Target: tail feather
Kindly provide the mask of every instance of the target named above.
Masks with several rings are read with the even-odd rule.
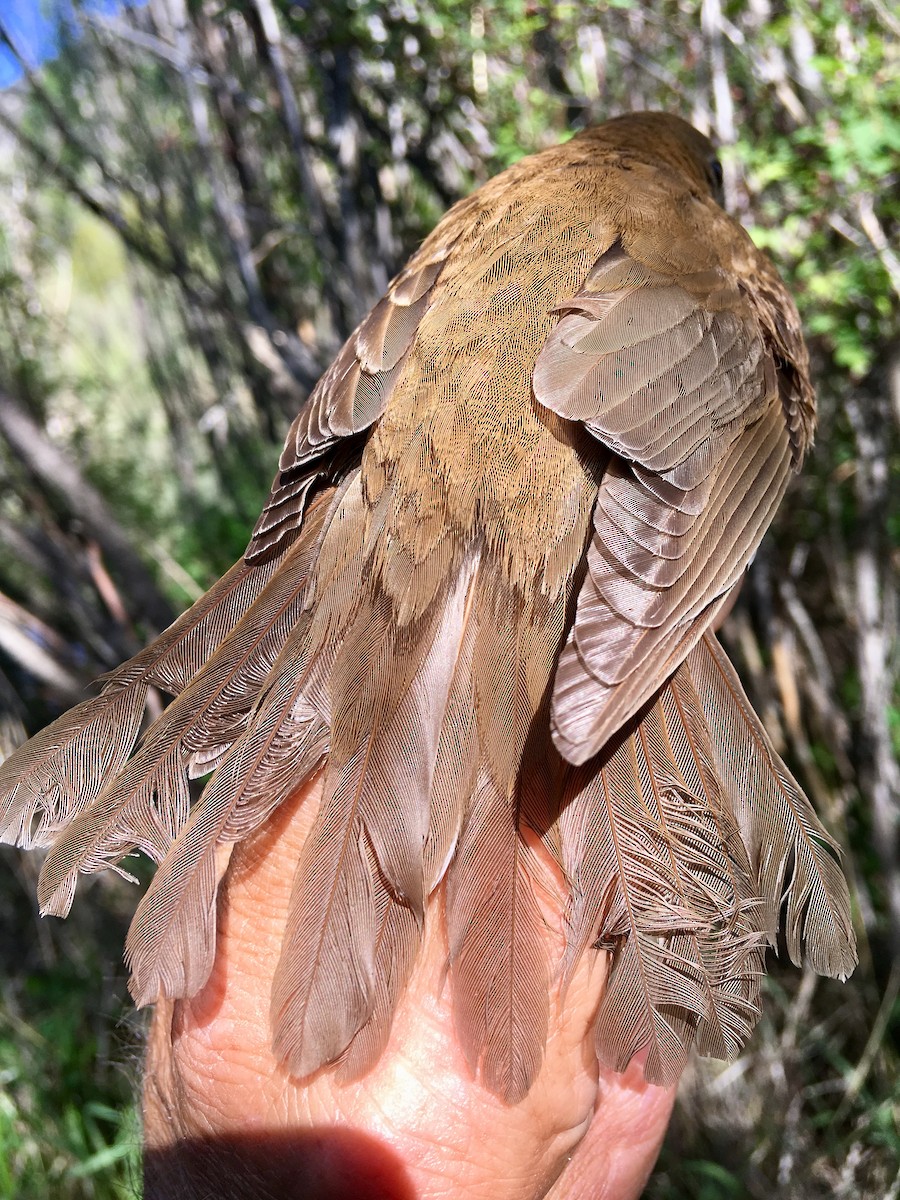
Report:
[[[251,566],[242,559],[153,643],[132,661],[145,669],[147,681],[172,696],[177,696],[190,684],[213,652],[233,628],[275,575],[280,559]],[[115,684],[125,668],[121,667],[105,678]]]
[[[825,830],[804,793],[780,759],[747,698],[732,665],[712,633],[706,634],[687,660],[698,687],[706,718],[713,733],[712,741],[718,771],[730,797],[755,875],[768,937],[773,944],[782,925],[790,960],[799,964],[804,954],[816,972],[844,979],[852,972],[856,959],[848,888],[840,867],[838,846]]]
[[[650,1046],[644,1074],[649,1081],[668,1086],[678,1079],[694,1041],[702,1052],[729,1058],[738,1052],[758,1019],[764,933],[760,928],[755,886],[736,825],[711,766],[710,738],[694,688],[682,669],[614,747],[572,775],[572,801],[561,817],[566,866],[573,886],[566,968],[569,973],[586,946],[594,943],[612,950],[611,974],[598,1016],[596,1035],[598,1055],[608,1065],[621,1071],[637,1051]]]
[[[755,885],[752,871],[731,804],[731,798],[724,793],[717,769],[711,730],[706,720],[694,678],[689,667],[681,666],[659,697],[661,712],[656,707],[647,727],[654,762],[665,765],[668,772],[674,768],[688,795],[705,797],[709,807],[709,820],[714,824],[716,841],[725,853],[713,864],[712,883],[718,883],[720,867],[727,874],[727,884],[734,895],[744,894]]]
[[[172,998],[192,996],[204,985],[212,968],[215,953],[217,874],[216,857],[219,847],[243,840],[260,827],[283,801],[310,778],[327,754],[327,728],[316,713],[308,710],[294,715],[297,688],[281,688],[268,698],[250,729],[232,746],[161,864],[131,923],[126,944],[126,959],[131,971],[130,989],[138,1006],[154,1002],[160,995]]]
[[[42,911],[64,916],[71,904],[79,874],[99,871],[137,848],[161,863],[188,818],[188,776],[193,756],[232,740],[243,730],[259,689],[259,680],[268,674],[289,632],[304,613],[310,565],[314,562],[323,523],[331,508],[321,503],[310,515],[302,536],[292,545],[278,571],[195,678],[147,732],[137,752],[90,803],[71,816],[55,840],[41,872],[39,895]]]
[[[373,951],[378,930],[376,890],[383,887],[377,877],[373,856],[359,821],[344,821],[334,811],[339,807],[326,796],[316,826],[301,854],[289,908],[285,937],[272,989],[272,1018],[275,1054],[293,1073],[303,1077],[336,1060],[347,1048],[355,1034],[367,1023],[373,1011],[374,975]],[[314,863],[320,868],[315,876],[309,872]]]
[[[138,1006],[153,1002],[159,996],[192,996],[207,980],[215,954],[216,914],[215,904],[219,881],[215,858],[220,847],[242,841],[263,825],[276,808],[314,775],[326,758],[329,743],[327,677],[332,661],[324,654],[310,664],[308,610],[285,641],[246,728],[225,752],[188,821],[168,851],[133,920],[126,943],[126,957],[131,969],[130,988]]]
[[[41,731],[0,766],[0,841],[35,847],[48,847],[69,822],[95,801],[107,781],[118,773],[130,754],[137,737],[149,688],[154,685],[176,695],[187,685],[271,575],[272,564],[252,568],[240,562],[146,649],[105,677],[100,694],[82,702]]]
[[[550,968],[542,935],[542,921],[526,864],[529,853],[516,828],[516,794],[514,786],[502,791],[486,770],[479,780],[456,855],[448,872],[446,898],[455,1027],[468,1061],[489,1089],[513,1104],[527,1093],[540,1067],[547,1033]]]
[[[432,779],[428,828],[423,857],[426,893],[430,895],[443,879],[456,848],[475,788],[478,770],[478,739],[474,696],[473,667],[476,639],[476,623],[471,619],[476,589],[473,585],[469,590],[463,615],[463,631],[453,665],[453,674],[447,697],[446,714],[440,730]]]
[[[137,847],[161,864],[130,929],[126,949],[136,1002],[191,995],[205,983],[214,961],[220,848],[248,837],[325,763],[323,803],[299,861],[272,998],[275,1050],[294,1073],[305,1076],[332,1062],[341,1081],[360,1077],[380,1055],[418,952],[427,904],[443,882],[455,1020],[464,1053],[487,1087],[512,1103],[527,1093],[541,1066],[549,1016],[548,988],[558,970],[565,986],[581,956],[598,948],[611,952],[611,971],[594,1030],[598,1057],[617,1070],[647,1046],[646,1078],[674,1084],[691,1051],[732,1058],[757,1022],[764,947],[776,938],[783,906],[788,952],[831,974],[847,975],[854,961],[848,897],[833,843],[774,751],[715,638],[707,634],[660,691],[600,754],[577,768],[563,761],[550,741],[549,698],[556,651],[563,639],[566,595],[523,597],[490,572],[479,554],[447,541],[422,573],[377,558],[388,506],[369,507],[358,472],[319,499],[276,571],[241,567],[156,644],[109,679],[100,695],[64,717],[3,768],[2,836],[51,847],[38,889],[44,911],[67,912],[79,874],[112,866]],[[540,895],[570,889],[563,961],[552,962]],[[128,760],[150,684],[181,690]],[[190,810],[188,778],[214,770],[198,803]],[[187,679],[205,644],[213,650],[191,680]]]
[[[376,930],[372,959],[372,977],[371,1012],[368,1020],[356,1033],[345,1052],[338,1058],[335,1075],[339,1082],[350,1082],[366,1074],[380,1056],[388,1040],[396,1007],[414,965],[421,938],[420,920],[410,907],[395,900],[388,888],[381,888],[376,895]]]
[[[106,690],[100,696],[84,701],[40,732],[0,765],[0,841],[29,848],[48,847],[76,814],[93,802],[110,776],[120,771],[138,734],[147,695],[146,681],[142,680]]]
[[[536,612],[518,606],[499,583],[480,591],[475,614],[477,633],[474,655],[474,697],[480,765],[476,788],[447,877],[446,905],[455,1023],[467,1059],[491,1089],[513,1104],[527,1093],[540,1067],[546,1038],[550,965],[533,881],[542,872],[535,854],[520,832],[522,790],[521,761],[536,714],[545,706],[555,646],[551,634],[558,613],[538,620]]]
[[[468,594],[474,563],[460,569],[435,613],[399,627],[392,605],[374,580],[356,618],[341,639],[330,677],[336,705],[322,807],[298,866],[281,957],[273,986],[273,1012],[276,1046],[296,1071],[306,1074],[340,1057],[344,1078],[362,1071],[388,1035],[393,1012],[419,945],[426,900],[425,855],[434,768],[458,651],[464,636]],[[359,679],[380,680],[379,688],[360,689]]]

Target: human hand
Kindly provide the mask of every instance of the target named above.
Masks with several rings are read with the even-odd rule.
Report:
[[[533,1087],[521,1103],[509,1107],[474,1079],[456,1040],[446,969],[447,950],[442,924],[433,905],[418,963],[396,1014],[388,1046],[372,1071],[354,1083],[339,1085],[327,1069],[306,1080],[291,1078],[275,1059],[270,1044],[269,999],[299,849],[312,824],[322,783],[318,781],[282,808],[257,839],[235,847],[221,901],[216,965],[207,985],[193,1000],[158,1004],[151,1029],[145,1080],[146,1199],[157,1200],[214,1195],[225,1200],[307,1197],[322,1200],[424,1200],[462,1195],[473,1200],[588,1200],[624,1200],[639,1196],[653,1165],[669,1119],[675,1091],[647,1085],[637,1059],[622,1076],[597,1067],[589,1027],[605,982],[605,955],[587,954],[562,999],[554,990],[546,1059]],[[555,929],[549,913],[547,938],[562,938],[561,913]]]

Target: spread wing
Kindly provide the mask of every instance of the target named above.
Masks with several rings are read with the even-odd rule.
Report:
[[[578,294],[562,308],[562,316],[538,356],[532,383],[537,401],[561,416],[579,421],[614,454],[600,484],[575,620],[560,658],[553,690],[552,720],[555,743],[569,762],[584,763],[660,688],[715,619],[755,551],[786,487],[794,461],[777,360],[766,330],[733,274],[719,265],[687,276],[667,275],[642,265],[617,241],[601,256]],[[697,263],[709,262],[708,249],[698,248]]]
[[[292,425],[273,488],[243,559],[144,651],[105,677],[101,693],[59,718],[0,765],[0,841],[54,848],[61,874],[43,895],[47,909],[67,911],[78,871],[109,865],[130,848],[127,843],[94,843],[125,802],[125,789],[182,797],[177,810],[160,817],[153,829],[131,839],[159,859],[186,819],[186,770],[199,775],[233,740],[280,648],[279,638],[301,610],[310,555],[322,532],[300,535],[306,511],[322,492],[323,512],[329,508],[327,485],[340,481],[359,462],[361,434],[381,416],[454,238],[453,232],[428,240],[345,344]],[[145,745],[165,746],[166,780],[139,769],[147,754],[124,772],[137,739],[148,689],[154,686],[177,698],[193,685],[189,700],[166,711],[144,738]],[[200,704],[195,695],[198,686],[206,691]]]

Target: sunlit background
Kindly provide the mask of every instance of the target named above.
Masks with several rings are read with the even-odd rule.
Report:
[[[138,648],[239,555],[269,485],[285,428],[334,351],[412,248],[452,201],[516,158],[626,108],[670,108],[712,132],[721,145],[729,207],[773,255],[799,301],[813,356],[822,414],[817,447],[755,563],[725,637],[776,742],[847,851],[862,963],[847,986],[779,967],[767,984],[766,1017],[737,1064],[698,1063],[686,1076],[669,1139],[647,1195],[659,1200],[900,1196],[898,765],[898,424],[900,417],[900,18],[884,0],[800,2],[501,3],[244,0],[150,0],[142,5],[1,0],[0,18],[0,755],[80,696],[92,678]],[[0,860],[0,1198],[138,1196],[136,1097],[142,1027],[126,1002],[120,953],[135,891],[113,877],[84,888],[66,925],[36,917],[33,860],[9,851]]]

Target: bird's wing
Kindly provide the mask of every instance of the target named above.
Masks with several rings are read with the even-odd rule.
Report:
[[[48,847],[85,812],[113,812],[112,795],[133,777],[129,786],[159,788],[185,798],[171,829],[159,828],[132,839],[158,858],[187,816],[187,769],[200,774],[205,755],[218,760],[239,730],[280,647],[278,640],[303,608],[310,554],[324,533],[321,519],[301,538],[304,515],[321,492],[320,517],[330,519],[329,489],[359,464],[361,445],[357,437],[381,416],[455,236],[454,229],[429,239],[392,283],[386,295],[351,336],[293,423],[272,491],[243,559],[147,648],[106,676],[101,691],[52,723],[0,766],[0,842]],[[141,760],[124,772],[139,732],[148,690],[154,686],[176,698],[185,693],[202,673],[185,704],[165,712],[144,740],[160,754],[170,775],[137,778]],[[67,911],[83,856],[67,854],[61,876],[66,886],[45,893],[45,904],[54,911]],[[126,838],[95,860],[108,865],[128,849]],[[214,690],[197,701],[197,687]]]
[[[584,763],[660,688],[712,622],[755,551],[786,487],[794,458],[779,386],[779,361],[737,275],[716,262],[711,267],[708,247],[697,247],[696,261],[703,269],[685,276],[647,267],[617,239],[595,265],[578,294],[560,308],[563,314],[538,355],[533,381],[536,400],[559,415],[579,421],[614,454],[601,482],[574,624],[562,652],[554,684],[552,718],[555,743],[570,762]]]
[[[265,558],[300,525],[310,488],[326,477],[333,480],[344,474],[349,450],[350,461],[358,461],[359,447],[355,437],[365,432],[381,417],[414,338],[419,323],[432,298],[432,290],[456,239],[452,229],[449,237],[428,240],[393,281],[384,296],[350,336],[292,423],[279,462],[279,470],[244,556],[250,563]],[[349,438],[342,451],[340,443]]]

